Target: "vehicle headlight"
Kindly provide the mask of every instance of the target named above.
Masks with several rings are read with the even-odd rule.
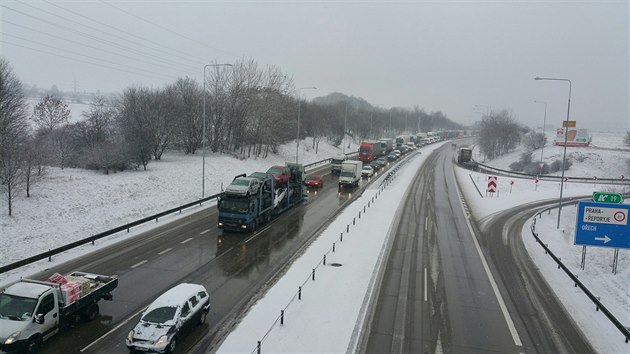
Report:
[[[156,343],[158,345],[166,344],[168,341],[168,339],[166,335],[161,335],[163,336],[159,337]]]
[[[17,331],[12,334],[5,340],[4,344],[7,345],[13,344],[19,337],[21,333],[21,331]]]
[[[133,341],[134,331],[132,330],[128,333],[127,340],[128,342],[132,342]]]

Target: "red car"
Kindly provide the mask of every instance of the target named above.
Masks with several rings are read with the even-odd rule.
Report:
[[[305,182],[305,183],[308,187],[312,187],[323,188],[323,183],[324,185],[323,178],[319,175],[311,175]]]
[[[291,176],[291,171],[288,167],[284,166],[276,165],[278,166],[273,166],[267,170],[267,173],[271,174],[274,176],[275,182],[277,185],[282,185],[287,184]]]

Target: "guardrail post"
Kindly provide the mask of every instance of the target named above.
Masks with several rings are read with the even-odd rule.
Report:
[[[298,300],[301,300],[302,296],[302,288],[303,287],[299,286],[298,293]]]
[[[155,221],[156,220],[157,223],[159,219],[159,218],[156,217]]]
[[[562,268],[561,267],[561,257],[558,257],[558,269]]]
[[[315,269],[313,269],[312,272],[312,279],[314,282],[315,278]]]
[[[52,254],[49,254],[48,261],[51,262],[52,261],[51,257],[52,259]],[[50,253],[50,250],[49,251]]]
[[[257,341],[257,354],[261,354],[261,341]]]
[[[361,217],[361,212],[360,210],[358,216],[360,220]]]
[[[340,235],[340,242],[343,242],[343,232],[341,232]]]
[[[348,223],[346,232],[349,232],[349,225]]]
[[[334,254],[335,250],[335,243],[333,243],[332,253],[333,252]]]
[[[356,222],[356,218],[353,217],[353,226],[354,226]]]
[[[284,323],[284,310],[281,310],[280,320],[280,324],[283,325]]]
[[[91,245],[95,245],[95,241],[93,239],[91,243],[93,244]]]
[[[326,255],[324,255],[323,258],[323,265],[326,265]]]

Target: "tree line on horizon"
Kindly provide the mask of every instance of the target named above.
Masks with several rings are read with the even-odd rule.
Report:
[[[46,166],[71,167],[98,170],[108,173],[128,169],[146,169],[151,160],[159,160],[166,149],[176,149],[188,154],[196,154],[204,146],[214,152],[227,153],[239,158],[256,157],[264,158],[276,152],[280,145],[297,138],[313,137],[313,150],[324,139],[338,147],[341,143],[345,132],[360,140],[423,131],[462,129],[461,125],[450,120],[440,112],[427,113],[419,107],[382,109],[374,106],[362,99],[335,93],[309,102],[296,97],[294,81],[276,66],[262,67],[252,59],[240,61],[229,67],[217,66],[208,68],[205,85],[190,78],[180,78],[161,88],[134,86],[126,88],[115,98],[95,94],[78,122],[70,122],[70,108],[57,91],[43,96],[30,111],[22,84],[6,60],[0,57],[0,177],[11,215],[12,201],[16,192],[23,190],[30,196],[32,183],[44,175]]]

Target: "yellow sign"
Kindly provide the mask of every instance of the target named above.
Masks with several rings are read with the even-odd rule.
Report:
[[[576,121],[563,121],[563,126],[564,128],[568,127],[571,128],[575,128],[576,126]]]

